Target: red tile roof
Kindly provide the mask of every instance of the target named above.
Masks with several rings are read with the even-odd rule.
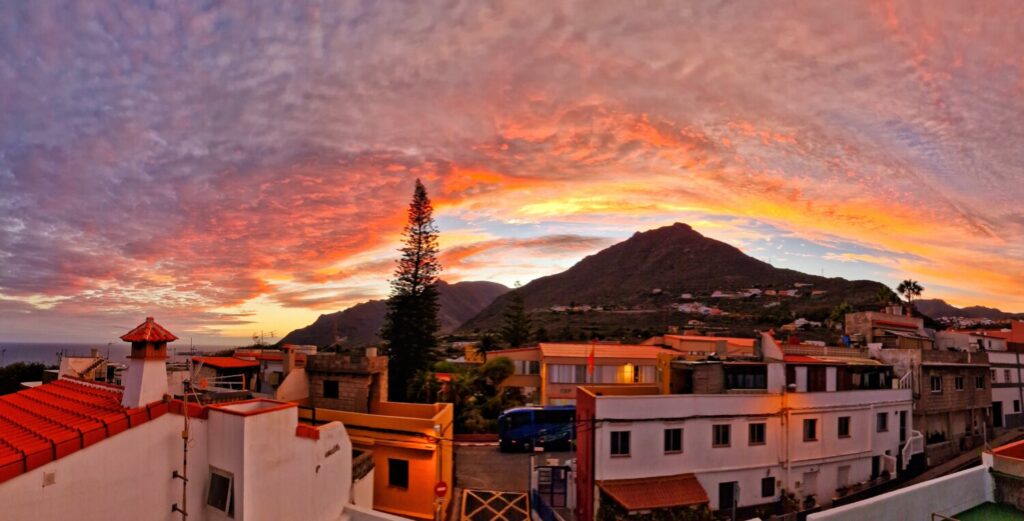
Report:
[[[662,353],[679,354],[675,351],[648,345],[600,344],[573,344],[541,343],[539,347],[543,357],[580,358],[584,359],[588,358],[592,348],[596,359],[607,358],[634,359],[657,359],[658,354]]]
[[[784,363],[801,364],[821,364],[836,365],[837,363],[842,366],[842,362],[837,362],[825,360],[809,356],[790,354],[784,354]]]
[[[673,476],[647,478],[599,481],[598,485],[602,491],[628,511],[632,512],[636,511],[696,505],[708,503],[709,499],[706,492],[693,474],[684,474]]]
[[[0,397],[0,482],[10,479],[166,413],[168,405],[161,401],[134,410],[121,407],[121,390],[102,388],[66,380],[58,380],[37,387]]]
[[[247,360],[234,357],[201,357],[197,356],[192,358],[193,362],[200,363],[213,367],[222,369],[253,368],[259,367],[259,362],[255,360]]]
[[[155,322],[153,317],[147,317],[145,322],[141,324],[124,335],[120,337],[123,341],[130,342],[171,342],[179,339],[177,337]]]

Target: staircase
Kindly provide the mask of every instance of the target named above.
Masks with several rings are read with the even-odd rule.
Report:
[[[915,430],[911,430],[910,435],[907,440],[901,451],[902,463],[902,468],[907,469],[914,454],[924,453],[925,440],[923,434],[920,432]]]
[[[88,375],[94,370],[107,361],[103,358],[97,358],[95,361],[84,369],[78,372],[78,376],[84,379],[88,379]]]

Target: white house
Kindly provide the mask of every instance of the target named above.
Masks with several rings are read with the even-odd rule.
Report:
[[[912,398],[910,389],[893,389],[891,368],[867,359],[844,359],[786,354],[767,333],[762,338],[763,361],[694,362],[664,359],[659,365],[659,385],[643,387],[584,386],[579,389],[577,400],[577,519],[592,519],[604,504],[626,511],[707,505],[712,511],[737,507],[745,514],[756,514],[759,507],[770,508],[791,492],[800,503],[827,505],[850,490],[878,483],[907,465],[912,455],[923,452],[923,436],[910,430]],[[667,496],[644,494],[645,490],[667,490]]]
[[[0,517],[16,521],[83,520],[270,520],[293,519],[332,521],[351,519],[399,519],[372,510],[372,488],[352,483],[352,445],[343,425],[336,422],[316,427],[299,423],[296,404],[260,399],[205,406],[171,399],[167,393],[166,344],[177,338],[150,319],[121,338],[133,343],[124,387],[65,378],[0,398]]]

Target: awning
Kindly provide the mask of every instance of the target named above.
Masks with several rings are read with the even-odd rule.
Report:
[[[647,478],[599,481],[598,485],[601,490],[629,512],[705,504],[709,502],[707,493],[693,474]]]

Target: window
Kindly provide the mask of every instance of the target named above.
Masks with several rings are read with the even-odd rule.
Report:
[[[942,389],[942,381],[941,376],[935,375],[930,377],[931,393],[941,393]]]
[[[748,445],[765,445],[766,429],[766,423],[751,423],[748,427]]]
[[[392,487],[404,488],[408,488],[409,480],[409,464],[407,460],[393,459],[388,458],[388,485]]]
[[[975,385],[976,389],[984,389],[985,387],[984,377],[982,376],[976,376],[975,379]]]
[[[803,422],[803,438],[805,442],[817,441],[817,419],[805,419]]]
[[[1008,369],[1004,369],[1004,382],[1008,383],[1012,382],[1011,371]]]
[[[611,431],[611,456],[630,456],[630,431]]]
[[[234,516],[233,477],[230,473],[211,468],[210,471],[210,479],[207,500],[207,504],[212,507],[228,514],[229,518]]]
[[[956,376],[955,379],[955,389],[958,391],[963,391],[964,389],[964,377],[962,376]]]
[[[1014,400],[1013,403],[1014,412],[1016,413],[1020,412],[1021,408],[1020,400]]]
[[[552,383],[587,383],[587,365],[582,365],[548,364],[549,381]]]
[[[997,373],[995,369],[991,369],[990,371],[991,375],[991,380],[993,383],[997,382]]]
[[[773,497],[775,494],[775,489],[776,481],[774,477],[766,477],[761,479],[761,497],[765,498],[769,497]]]
[[[540,373],[540,362],[538,361],[517,360],[513,362],[515,369],[514,374],[523,375],[536,375]]]
[[[728,447],[730,444],[730,425],[713,425],[713,447]]]
[[[323,383],[323,394],[324,398],[330,398],[335,399],[339,398],[339,381],[325,380]]]
[[[838,427],[837,429],[839,438],[850,438],[850,425],[851,417],[848,416],[838,417]]]
[[[888,417],[887,413],[876,413],[876,431],[880,433],[888,431],[888,426],[887,421]]]
[[[677,453],[682,452],[682,444],[683,430],[679,428],[664,429],[664,453]]]

